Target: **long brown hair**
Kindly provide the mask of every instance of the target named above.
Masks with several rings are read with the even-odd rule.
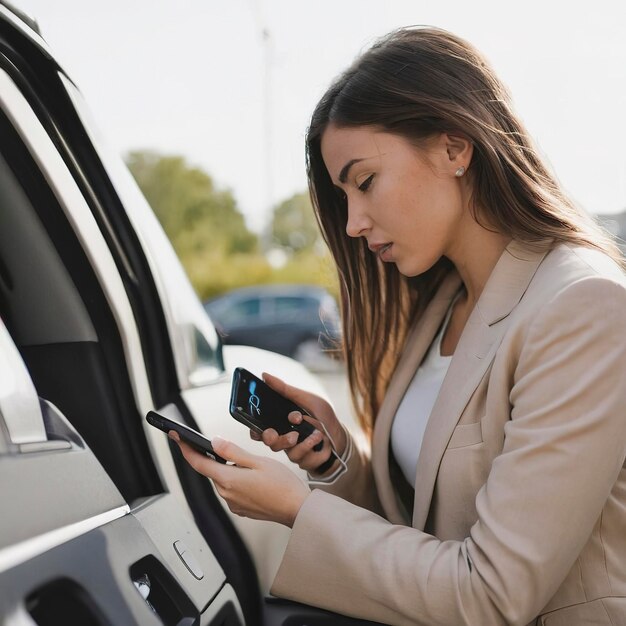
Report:
[[[338,127],[369,126],[404,137],[418,146],[428,137],[443,132],[464,136],[473,142],[473,157],[467,173],[473,187],[471,212],[480,224],[524,242],[539,245],[547,240],[585,245],[603,250],[622,265],[621,253],[608,234],[566,197],[555,178],[541,160],[525,128],[512,110],[509,94],[480,53],[466,41],[444,30],[427,27],[411,27],[397,30],[379,40],[334,81],[316,106],[306,138],[307,171],[312,201],[320,227],[336,263],[342,295],[343,348],[353,400],[361,424],[370,432],[411,323],[424,309],[452,264],[443,257],[430,270],[414,278],[403,277],[393,264],[384,264],[367,249],[366,240],[346,235],[347,209],[346,199],[335,188],[321,156],[321,137],[330,123]]]

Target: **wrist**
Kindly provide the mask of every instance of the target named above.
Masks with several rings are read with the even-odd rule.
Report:
[[[293,504],[289,513],[284,523],[290,528],[293,528],[294,523],[301,508],[311,491],[307,485],[303,484],[304,490],[300,492],[294,497]]]
[[[328,459],[322,462],[322,463],[312,470],[311,474],[318,477],[322,478],[326,475],[331,474],[336,468],[339,461],[337,456],[331,450]]]
[[[351,457],[354,443],[348,430],[342,424],[341,427],[345,435],[346,444],[343,451],[340,455],[338,449],[338,445],[334,450],[335,454],[329,455],[328,466],[321,465],[314,469],[308,470],[308,476],[309,484],[315,487],[332,484],[345,474],[348,469],[348,462]]]
[[[343,458],[346,452],[348,444],[348,439],[349,435],[347,430],[345,426],[341,423],[339,424],[340,428],[336,441],[337,445],[336,452],[339,457]]]

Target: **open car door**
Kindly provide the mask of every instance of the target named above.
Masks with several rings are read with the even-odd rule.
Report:
[[[142,416],[154,408],[211,435],[217,432],[240,443],[248,432],[227,416],[230,366],[239,365],[252,369],[274,357],[277,369],[306,380],[306,372],[288,359],[237,347],[225,353],[163,232],[121,162],[106,157],[87,119],[80,95],[33,26],[0,2],[0,320],[0,622],[11,625],[96,624],[278,625],[363,623],[290,603],[266,602],[264,596],[289,531],[277,525],[233,519],[206,480],[191,470],[165,435],[148,426]]]

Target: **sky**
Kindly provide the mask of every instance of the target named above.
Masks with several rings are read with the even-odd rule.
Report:
[[[250,227],[260,231],[274,204],[306,189],[304,161],[304,138],[313,108],[333,78],[378,37],[395,28],[413,24],[427,24],[445,28],[469,40],[485,54],[511,92],[516,109],[548,163],[572,198],[591,213],[612,213],[626,210],[626,0],[527,0],[516,3],[491,0],[460,1],[376,0],[123,0],[11,0],[37,18],[43,35],[87,100],[103,134],[120,153],[144,149],[183,156],[209,173],[219,188],[231,190]]]

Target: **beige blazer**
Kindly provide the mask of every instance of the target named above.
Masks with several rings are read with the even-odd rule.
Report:
[[[271,593],[345,614],[391,624],[494,625],[502,624],[560,626],[587,625],[626,626],[626,289],[622,273],[606,255],[587,249],[560,245],[548,253],[536,253],[513,241],[501,256],[463,331],[427,426],[417,466],[413,505],[389,451],[391,421],[461,282],[456,272],[449,275],[410,335],[375,424],[371,458],[357,450],[349,457],[348,470],[334,485],[314,490],[301,507]]]

